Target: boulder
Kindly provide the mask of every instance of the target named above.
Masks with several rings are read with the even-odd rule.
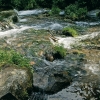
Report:
[[[34,65],[34,71],[33,76],[34,76],[33,80],[33,84],[34,90],[39,91],[43,91],[47,93],[55,93],[68,86],[69,84],[70,86],[70,84],[72,80],[71,81],[71,77],[68,72],[69,71],[63,70],[62,70],[64,66],[57,65],[53,65],[50,63],[53,63],[45,60],[43,61],[39,61],[38,65],[40,62],[41,67],[36,65]]]
[[[32,75],[29,70],[30,69],[24,68],[17,68],[16,66],[7,64],[5,66],[4,64],[1,68],[0,73],[0,98],[4,98],[2,97],[9,94],[12,95],[19,100],[27,100],[28,98],[28,94],[29,92],[32,88]]]
[[[15,28],[13,29],[18,28],[20,28],[18,26],[13,23],[15,23],[19,21],[19,19],[18,15],[15,11],[11,10],[7,10],[9,11],[1,11],[0,14],[1,15],[0,18],[0,31],[5,30],[12,29]]]

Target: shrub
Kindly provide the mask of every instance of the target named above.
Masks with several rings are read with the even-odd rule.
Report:
[[[70,4],[69,6],[65,7],[65,13],[67,16],[69,18],[73,20],[76,20],[81,19],[86,17],[87,9],[86,7],[82,8],[79,8],[78,4],[76,3],[74,4]]]
[[[9,63],[17,65],[19,67],[30,67],[29,60],[20,54],[12,50],[9,51],[5,50],[0,50],[0,65],[1,65]]]
[[[87,12],[87,8],[85,7],[83,8],[79,8],[77,11],[77,15],[79,19],[84,19],[86,16]]]
[[[60,9],[57,7],[53,6],[50,12],[51,15],[59,15]]]
[[[71,27],[66,27],[62,29],[62,31],[63,35],[70,36],[74,37],[78,35],[77,31]]]
[[[55,45],[57,46],[53,46],[55,47],[53,48],[55,53],[54,54],[54,58],[58,59],[56,58],[60,59],[58,58],[64,58],[66,55],[66,50],[63,46],[59,45]]]

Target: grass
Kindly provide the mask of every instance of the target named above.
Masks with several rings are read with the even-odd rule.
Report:
[[[66,50],[63,46],[57,45],[55,47],[54,45],[54,49],[53,47],[55,54],[56,58],[64,58],[66,55]]]
[[[78,34],[76,30],[74,28],[70,27],[64,27],[62,30],[63,35],[75,37],[79,35]]]
[[[15,50],[11,50],[7,51],[9,50],[4,50],[0,49],[0,66],[1,66],[5,64],[13,64],[17,66],[18,67],[30,67],[29,60],[17,52],[13,51]]]

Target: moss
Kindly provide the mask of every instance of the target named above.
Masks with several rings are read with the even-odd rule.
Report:
[[[53,47],[55,53],[54,54],[54,58],[64,58],[66,56],[66,52],[67,52],[65,48],[63,46],[57,45],[55,47],[54,45],[54,49]]]
[[[33,80],[32,82],[33,77],[32,73],[29,71],[27,71],[28,76],[29,74],[27,82],[23,83],[25,84],[20,84],[21,91],[19,88],[16,92],[17,93],[15,93],[18,99],[19,100],[28,100],[29,96],[32,92],[33,87],[32,89],[33,85]]]
[[[62,29],[62,31],[63,35],[75,37],[79,35],[78,34],[76,30],[71,27],[66,27]]]

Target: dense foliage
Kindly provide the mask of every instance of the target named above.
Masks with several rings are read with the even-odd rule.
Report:
[[[81,8],[83,7],[79,7],[78,3],[74,3],[76,4],[70,4],[69,6],[65,7],[65,12],[67,16],[67,18],[69,18],[73,20],[82,19],[84,19],[86,17],[87,9],[86,7]]]
[[[66,19],[77,20],[85,19],[86,17],[87,11],[90,10],[100,8],[99,4],[100,6],[100,4],[99,0],[87,0],[89,1],[83,0],[69,0],[71,1],[67,0],[7,0],[9,1],[5,0],[0,0],[0,5],[1,11],[3,8],[3,10],[7,9],[5,10],[12,9],[24,10],[28,9],[41,8],[49,8],[52,10],[48,13],[51,15],[59,15],[59,13],[61,10],[65,10]]]
[[[60,8],[60,9],[64,9],[66,7],[71,4],[75,4],[73,3],[78,2],[78,5],[81,7],[87,7],[89,9],[99,8],[100,6],[100,1],[98,0],[0,0],[0,8],[6,8],[10,9],[10,8],[25,9],[32,9],[37,7],[41,7],[50,8],[53,6],[56,6]]]

